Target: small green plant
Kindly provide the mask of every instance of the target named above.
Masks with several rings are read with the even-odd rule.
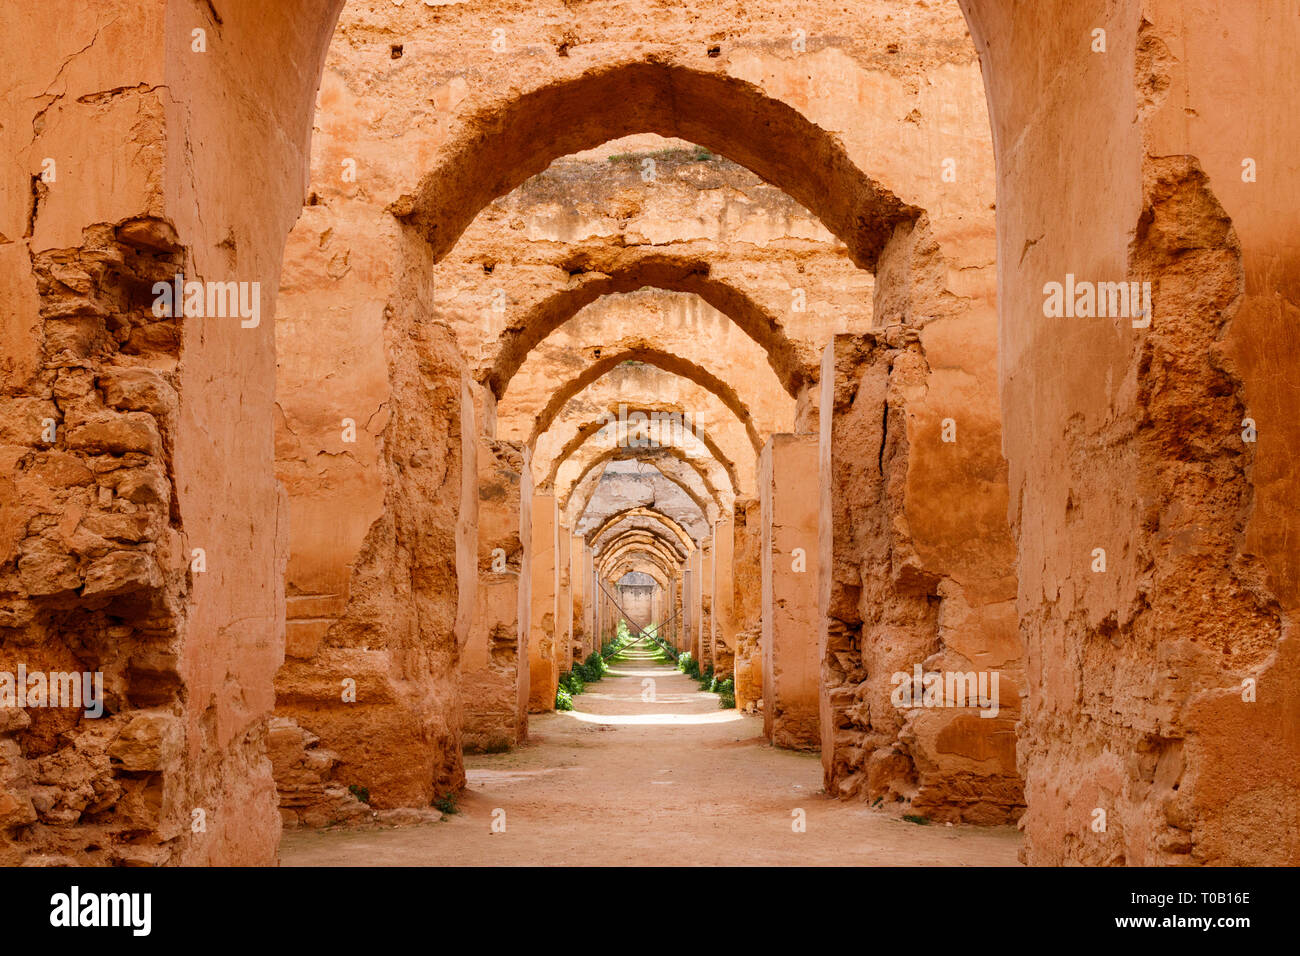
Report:
[[[355,784],[348,785],[349,792],[360,801],[368,804],[370,797],[368,788]]]
[[[910,814],[904,814],[902,818],[905,821],[920,825],[927,825],[931,822],[925,816]]]
[[[585,684],[601,680],[609,669],[602,654],[598,652],[592,652],[586,660],[574,667],[574,671]]]
[[[458,811],[456,794],[450,793],[436,796],[431,805],[445,815],[455,815]]]
[[[563,686],[557,688],[555,704],[556,711],[572,711],[574,707],[571,693]]]
[[[700,675],[699,665],[689,650],[681,654],[678,659],[677,664],[679,671],[693,678],[698,679]]]
[[[733,709],[736,707],[734,693],[734,679],[730,677],[720,681],[714,680],[714,690],[718,693],[720,698],[719,705],[721,709]]]
[[[675,653],[671,646],[654,636],[652,636],[653,655],[652,659],[658,661],[666,663],[674,663],[676,658]]]
[[[579,675],[573,671],[566,671],[559,679],[559,687],[567,691],[571,698],[583,692],[585,688],[585,683]]]

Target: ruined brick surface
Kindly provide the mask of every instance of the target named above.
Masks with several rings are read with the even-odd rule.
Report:
[[[1292,95],[1300,26],[1270,8],[1154,0],[779,5],[477,4],[108,0],[88,5],[0,6],[0,70],[9,84],[0,155],[0,665],[102,671],[109,713],[97,721],[46,708],[0,713],[0,862],[134,864],[272,863],[279,829],[274,783],[330,818],[362,775],[376,804],[419,804],[462,783],[460,654],[477,600],[475,523],[465,491],[479,433],[526,441],[557,388],[597,366],[605,339],[633,361],[680,350],[694,368],[725,351],[721,369],[758,434],[827,428],[834,480],[820,489],[833,515],[825,657],[836,736],[825,746],[829,779],[852,795],[899,794],[931,817],[1009,819],[1017,800],[1006,745],[960,715],[900,715],[879,704],[880,676],[903,656],[947,667],[1023,665],[1024,705],[1015,729],[1028,863],[1287,863],[1300,859],[1295,617],[1300,598],[1294,500],[1297,188],[1285,178],[1300,137]],[[1044,321],[1041,289],[1068,274],[1152,281],[1156,321],[1146,332],[1108,321]],[[262,283],[262,327],[160,319],[148,309],[150,282],[172,273]],[[663,475],[711,521],[747,495],[742,414],[696,470],[680,449],[655,455]],[[648,202],[625,164],[578,153],[643,133],[672,140],[671,190]],[[816,401],[817,356],[842,317],[884,334],[848,362],[827,406]],[[571,653],[558,566],[528,606],[549,602],[550,669]],[[748,561],[735,547],[737,697],[757,646],[740,598]],[[558,482],[566,505],[594,498],[604,460],[591,453]],[[658,574],[672,551],[639,527],[620,542]],[[493,272],[515,306],[500,320],[479,298]],[[700,642],[700,599],[666,578]],[[592,301],[657,283],[667,287],[609,309]],[[945,417],[957,421],[956,464],[935,439]],[[553,418],[577,435],[596,403]],[[717,248],[721,221],[737,226],[734,257]],[[1093,56],[1087,38],[1104,21],[1110,52]],[[793,288],[812,289],[810,314],[789,308]],[[188,48],[195,23],[211,36],[205,57]],[[558,211],[556,197],[579,182],[591,191]],[[682,321],[660,337],[627,324]],[[338,700],[342,679],[358,681],[357,705]],[[345,417],[359,426],[356,446],[338,440]],[[591,322],[554,327],[571,306]],[[753,171],[695,156],[697,145]],[[58,158],[58,180],[40,178],[45,158]]]
[[[823,369],[821,456],[822,482],[822,559],[828,570],[821,583],[823,613],[821,697],[823,767],[827,789],[841,796],[899,804],[926,818],[987,824],[1016,821],[1025,804],[1015,762],[1015,730],[1023,673],[1013,614],[1009,610],[1009,548],[1002,544],[1000,569],[996,528],[988,528],[972,541],[980,510],[987,509],[989,476],[981,475],[974,443],[943,443],[940,427],[926,428],[929,368],[919,328],[899,324],[865,336],[837,336],[828,348]],[[999,672],[998,715],[983,718],[975,705],[945,708],[901,707],[893,698],[895,673],[912,674],[917,664],[927,673]],[[942,537],[934,538],[921,519],[935,508],[950,516]]]

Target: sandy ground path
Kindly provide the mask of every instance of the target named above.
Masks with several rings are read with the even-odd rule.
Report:
[[[402,827],[286,832],[280,851],[283,866],[515,865],[1014,865],[1021,838],[1013,828],[922,826],[864,806],[830,800],[822,794],[820,758],[769,747],[761,735],[761,719],[718,708],[718,695],[699,691],[696,682],[634,647],[611,665],[612,672],[575,699],[575,710],[531,717],[529,743],[511,754],[466,756],[468,786],[456,814],[431,823]],[[491,832],[496,810],[504,811],[505,832]],[[806,832],[793,830],[797,809],[805,814]],[[653,700],[643,700],[643,690],[653,687]]]

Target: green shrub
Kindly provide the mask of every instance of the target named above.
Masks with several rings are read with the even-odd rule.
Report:
[[[431,805],[444,814],[455,815],[458,811],[456,794],[446,794],[436,796]]]
[[[584,662],[575,666],[574,671],[585,684],[601,680],[609,669],[601,653],[593,651]]]
[[[928,825],[930,821],[926,817],[912,814],[904,814],[902,818],[905,821],[920,825]]]
[[[735,709],[734,684],[734,678],[727,678],[721,681],[714,680],[715,690],[719,695],[720,699],[719,706],[723,709]]]
[[[370,796],[368,788],[355,784],[348,785],[348,791],[360,801],[368,804]]]
[[[574,708],[571,694],[564,686],[560,686],[557,690],[556,694],[555,709],[558,711],[572,711]]]
[[[585,684],[581,677],[573,671],[566,671],[559,679],[559,686],[570,694],[571,697],[581,694],[585,688]]]
[[[604,644],[601,651],[601,656],[607,659],[612,658],[628,644],[632,642],[632,638],[629,632],[625,621],[620,621],[618,633],[613,640]]]

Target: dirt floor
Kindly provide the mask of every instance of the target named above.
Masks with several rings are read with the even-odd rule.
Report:
[[[762,719],[719,708],[718,695],[699,691],[696,682],[634,646],[611,664],[611,673],[575,699],[575,711],[532,716],[529,744],[512,753],[466,757],[468,785],[456,813],[436,822],[393,828],[366,827],[325,831],[286,831],[281,848],[282,866],[520,865],[1015,865],[1020,839],[1016,830],[917,824],[898,819],[897,813],[829,800],[822,792],[819,756],[775,749],[762,739]],[[806,829],[796,832],[801,810]]]

